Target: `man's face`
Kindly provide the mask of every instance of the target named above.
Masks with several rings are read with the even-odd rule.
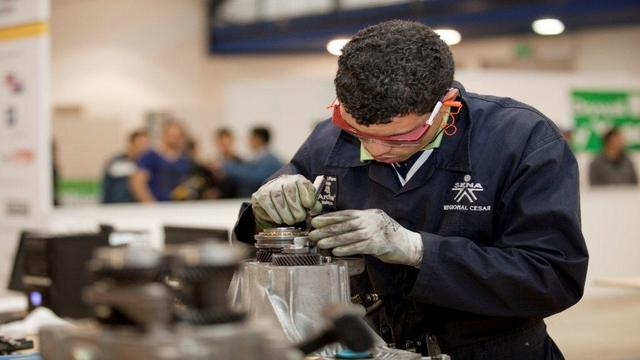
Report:
[[[172,149],[177,150],[184,148],[185,141],[185,137],[183,129],[178,125],[174,124],[170,125],[165,129],[163,139],[166,146]]]
[[[252,134],[248,139],[249,147],[255,152],[262,150],[264,148],[264,144],[262,140],[259,137]]]
[[[231,151],[233,147],[233,137],[229,135],[223,134],[224,135],[220,135],[217,139],[217,142],[218,146],[221,151],[226,153]]]
[[[618,132],[611,136],[611,137],[605,146],[609,149],[608,150],[616,154],[619,154],[623,152],[625,146],[623,133],[619,132]]]
[[[135,157],[139,156],[145,152],[146,151],[147,151],[150,145],[149,141],[149,137],[146,135],[138,135],[140,136],[136,136],[131,145],[132,145],[132,150],[134,154]]]
[[[373,141],[361,140],[367,151],[373,156],[376,161],[386,163],[394,163],[404,161],[408,159],[414,154],[422,149],[434,139],[439,129],[443,118],[443,114],[438,114],[430,128],[415,146],[407,146],[399,147],[391,146],[383,142]],[[379,137],[398,135],[410,132],[423,124],[428,119],[430,114],[421,115],[411,114],[393,118],[390,123],[382,124],[376,124],[367,126],[358,124],[354,118],[341,107],[341,115],[345,122],[360,132]]]

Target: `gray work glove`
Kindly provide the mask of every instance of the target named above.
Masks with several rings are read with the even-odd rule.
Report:
[[[260,187],[256,192],[252,194],[252,207],[254,216],[258,225],[262,228],[267,228],[284,223],[290,225],[304,221],[308,214],[313,215],[319,214],[322,210],[322,205],[315,196],[316,190],[311,182],[302,175],[281,175]]]
[[[384,262],[419,267],[422,261],[423,253],[423,245],[421,235],[403,227],[383,211],[379,209],[370,209],[368,210],[345,210],[321,215],[313,218],[311,223],[316,229],[309,234],[310,239],[317,242],[318,247],[324,249],[333,249],[332,253],[337,256],[344,256],[358,254],[365,254],[374,255]]]

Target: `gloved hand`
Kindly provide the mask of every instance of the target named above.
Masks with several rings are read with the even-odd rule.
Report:
[[[403,227],[383,211],[379,209],[370,209],[368,210],[345,210],[321,215],[312,219],[312,226],[317,228],[309,233],[310,240],[316,241],[319,248],[326,249],[333,249],[332,253],[337,256],[344,256],[358,254],[366,254],[373,255],[385,262],[419,267],[422,261],[423,253],[423,245],[421,235]]]
[[[262,228],[272,227],[278,224],[286,224],[291,225],[306,220],[307,214],[314,215],[319,214],[322,210],[322,205],[315,196],[316,190],[312,183],[302,175],[282,175],[265,184],[252,194],[252,207],[254,216],[258,225]]]

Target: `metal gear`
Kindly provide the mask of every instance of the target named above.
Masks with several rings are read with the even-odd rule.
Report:
[[[320,265],[322,262],[322,257],[318,254],[272,254],[272,264],[278,266],[307,266]]]

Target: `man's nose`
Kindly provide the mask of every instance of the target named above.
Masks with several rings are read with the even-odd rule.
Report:
[[[367,141],[366,143],[365,141],[366,148],[372,156],[377,157],[383,155],[387,153],[391,150],[391,146],[388,145],[383,143],[371,141]]]

